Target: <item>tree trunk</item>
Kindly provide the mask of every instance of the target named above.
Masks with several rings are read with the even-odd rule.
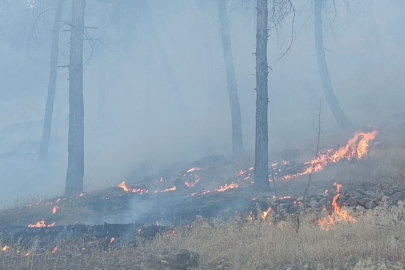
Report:
[[[331,110],[336,120],[340,127],[344,129],[348,129],[352,127],[350,122],[342,110],[335,96],[330,77],[327,65],[326,59],[323,39],[322,20],[322,0],[315,0],[314,19],[315,38],[316,52],[317,55],[319,72],[323,89],[328,103]]]
[[[99,80],[98,93],[98,125],[100,128],[104,127],[105,115],[105,46],[101,46],[100,56],[99,71],[98,78],[99,76],[98,82]],[[102,6],[102,15],[100,23],[101,33],[101,38],[103,42],[105,42],[106,36],[106,23],[107,9],[107,5],[106,1],[103,1]]]
[[[162,66],[162,68],[168,82],[169,87],[177,102],[178,107],[180,112],[185,116],[184,112],[187,111],[187,105],[184,100],[179,87],[176,77],[170,64],[164,49],[160,41],[158,31],[154,25],[150,15],[150,11],[149,7],[148,0],[144,1],[145,7],[145,18],[147,26],[149,30],[151,42],[154,44],[158,58]]]
[[[65,191],[65,195],[75,195],[83,192],[84,160],[84,115],[83,92],[83,53],[84,31],[84,12],[86,4],[86,0],[72,0],[72,19],[71,28],[70,51],[69,80],[69,123],[68,146],[68,166]]]
[[[268,17],[268,0],[257,0],[257,24],[256,47],[256,91],[257,95],[256,102],[256,129],[255,152],[254,183],[255,189],[263,191],[269,191],[270,189],[268,178],[268,123],[267,118],[269,98],[268,97],[268,73],[267,52],[268,30],[267,32],[268,23],[267,25]]]
[[[228,92],[231,112],[232,126],[232,142],[233,154],[236,155],[244,154],[244,150],[242,132],[242,126],[240,106],[236,81],[235,74],[234,64],[233,60],[231,42],[229,30],[229,24],[226,5],[226,0],[218,0],[219,17],[220,21],[222,38],[223,50],[225,66],[227,80]]]
[[[63,9],[63,4],[64,0],[57,0],[56,6],[56,10],[52,34],[52,45],[51,52],[50,71],[48,87],[48,92],[45,113],[43,131],[40,147],[39,154],[40,161],[47,159],[50,141],[52,121],[54,101],[56,88],[57,74],[58,50],[60,29],[60,25]]]

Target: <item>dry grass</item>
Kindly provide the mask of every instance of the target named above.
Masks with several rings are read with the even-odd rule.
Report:
[[[322,231],[313,221],[313,216],[307,214],[302,218],[299,233],[296,234],[293,221],[287,221],[275,224],[274,220],[247,222],[241,217],[230,223],[213,226],[202,220],[196,222],[192,229],[188,228],[177,228],[174,236],[164,235],[135,249],[128,246],[116,246],[106,251],[95,241],[79,241],[63,243],[59,246],[59,250],[56,254],[52,254],[51,250],[40,250],[35,245],[29,250],[21,250],[19,255],[16,247],[0,254],[0,269],[12,269],[165,269],[153,258],[154,254],[172,253],[181,249],[189,249],[200,254],[200,269],[214,269],[218,262],[222,261],[232,269],[403,269],[405,265],[405,237],[404,232],[405,226],[405,206],[401,202],[398,206],[390,207],[383,205],[372,211],[358,212],[357,223],[353,224],[339,223],[329,231]],[[30,256],[24,257],[25,252],[30,252]]]

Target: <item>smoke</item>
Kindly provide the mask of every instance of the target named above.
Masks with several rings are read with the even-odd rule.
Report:
[[[106,35],[102,42],[86,43],[85,57],[94,56],[85,67],[84,81],[85,123],[85,187],[87,191],[116,185],[124,180],[136,182],[163,169],[186,167],[193,161],[209,154],[231,154],[231,121],[216,1],[174,1],[152,0],[146,5],[141,1],[124,1],[107,5]],[[49,70],[51,12],[43,14],[32,31],[36,17],[53,1],[43,1],[43,6],[27,7],[23,0],[0,4],[0,82],[2,89],[0,96],[0,206],[5,206],[31,194],[50,195],[63,193],[67,162],[68,99],[67,69],[59,68],[51,136],[50,155],[47,162],[39,162],[37,153],[41,139]],[[378,125],[391,115],[403,111],[405,96],[403,89],[404,58],[403,45],[405,38],[402,29],[405,22],[401,13],[404,4],[399,1],[382,2],[365,0],[347,5],[337,0],[336,8],[328,1],[323,10],[324,38],[328,67],[336,96],[343,110],[354,125],[360,129],[370,124]],[[332,134],[342,134],[325,100],[319,77],[315,51],[313,28],[313,6],[295,0],[295,18],[291,13],[278,32],[271,31],[268,49],[270,70],[269,79],[269,128],[270,160],[297,149],[307,155],[316,137],[312,127],[318,111],[319,98],[323,100],[323,130]],[[234,61],[241,108],[244,142],[249,155],[253,154],[255,133],[255,13],[254,4],[230,0],[227,4]],[[105,121],[100,127],[98,111],[98,92],[100,85],[101,47],[105,52]],[[98,27],[102,10],[100,4],[89,0],[86,9],[86,25]],[[67,65],[69,32],[61,32],[59,65]],[[294,30],[294,44],[285,57],[277,60],[284,51],[291,34],[291,26]],[[102,40],[100,28],[88,28],[89,35],[96,40]],[[71,17],[69,4],[65,4],[63,20],[68,21]],[[171,71],[162,61],[162,50]],[[178,86],[177,90],[170,82],[174,77]],[[64,24],[61,30],[67,30],[68,26]],[[145,205],[145,209],[156,207]]]

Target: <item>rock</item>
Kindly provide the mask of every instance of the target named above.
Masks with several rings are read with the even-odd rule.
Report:
[[[326,198],[322,198],[319,202],[320,205],[323,206],[327,205],[328,203],[328,199]]]
[[[402,192],[397,192],[393,194],[390,196],[389,197],[391,201],[395,202],[401,200],[405,200],[405,191],[400,191]]]
[[[184,270],[189,269],[193,267],[198,267],[199,261],[199,256],[197,253],[187,250],[180,250],[180,251],[174,254],[162,255],[157,255],[156,257],[160,262],[162,264],[170,268],[171,269]]]
[[[365,198],[360,199],[358,202],[358,204],[364,207],[365,207],[368,202],[370,202],[370,199],[365,197]]]
[[[370,201],[366,203],[365,208],[369,209],[373,209],[376,205],[373,201]]]
[[[347,199],[345,203],[346,205],[350,207],[354,207],[357,206],[358,202],[357,198],[353,197],[352,197],[348,199]]]
[[[319,208],[321,205],[316,201],[314,200],[310,202],[309,205],[313,208]]]

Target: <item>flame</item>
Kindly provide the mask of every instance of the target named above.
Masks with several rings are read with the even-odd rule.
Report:
[[[55,203],[56,204],[58,204],[61,200],[59,197]]]
[[[24,257],[26,257],[30,256],[30,252],[26,252],[28,253],[25,253]]]
[[[162,191],[161,192],[161,193],[172,192],[176,191],[176,186],[174,186],[174,187],[166,189]]]
[[[196,179],[195,181],[191,183],[187,181],[185,183],[186,186],[190,188],[193,188],[200,180],[200,179],[199,175],[196,175]]]
[[[0,249],[2,252],[6,252],[11,248],[8,246],[4,246],[4,247]]]
[[[251,222],[255,221],[254,220],[254,217],[252,211],[250,211],[248,216],[248,220]]]
[[[253,172],[254,168],[255,167],[250,167],[249,170],[249,172]]]
[[[200,193],[192,193],[191,196],[197,196],[206,195],[211,193],[211,191],[207,190],[209,191],[205,191]]]
[[[328,164],[332,164],[337,163],[343,159],[351,160],[356,159],[360,160],[367,153],[370,141],[374,140],[378,133],[375,129],[373,132],[369,133],[357,132],[354,136],[348,143],[345,147],[342,147],[333,153],[332,149],[327,151],[323,154],[317,158],[309,162],[305,163],[308,167],[303,171],[296,174],[283,176],[285,180],[286,180],[309,174],[314,172],[318,172],[324,169]]]
[[[163,182],[164,180],[162,176],[159,181],[159,182]]]
[[[84,195],[84,193],[82,193],[78,196],[81,197],[85,196]]]
[[[136,189],[137,188],[132,189],[131,187],[127,186],[125,181],[122,182],[122,183],[118,185],[118,187],[123,189],[124,191],[129,193],[129,192],[138,194],[143,195],[143,194],[147,194],[149,193],[148,189],[140,189],[142,188]]]
[[[54,214],[56,214],[59,208],[58,206],[54,206],[52,212]]]
[[[251,178],[251,174],[249,173],[247,177],[244,178],[245,181],[249,181]]]
[[[37,224],[32,224],[28,225],[28,228],[46,228],[53,227],[57,224],[55,222],[48,225],[47,226],[44,220],[42,220],[36,223]]]
[[[156,221],[156,226],[159,227],[160,226],[159,221]]]
[[[241,169],[241,170],[238,174],[239,177],[241,177],[245,175],[246,173],[246,171],[245,171]]]
[[[188,173],[192,173],[193,172],[202,170],[202,168],[196,167],[190,169],[186,172]]]
[[[58,251],[58,247],[57,246],[52,250],[52,254],[56,254]]]
[[[334,208],[334,212],[326,218],[323,218],[318,221],[318,224],[322,230],[327,231],[329,231],[335,223],[343,221],[350,223],[356,223],[357,221],[356,219],[349,215],[347,211],[341,209],[337,203],[338,199],[339,199],[341,194],[340,192],[342,185],[335,182],[334,185],[336,188],[336,193],[337,193],[334,197],[332,201],[332,207]]]
[[[266,219],[270,213],[271,213],[272,209],[270,206],[265,212],[264,210],[261,214],[261,217],[264,223],[266,220]]]
[[[326,195],[327,195],[329,191],[326,189],[324,193]]]
[[[110,240],[110,244],[113,244],[115,242],[115,238],[113,236]]]
[[[232,184],[227,185],[229,184],[225,184],[225,186],[221,186],[219,189],[215,189],[215,191],[222,193],[227,191],[228,190],[235,189],[239,188],[239,185],[235,183],[230,183]]]

